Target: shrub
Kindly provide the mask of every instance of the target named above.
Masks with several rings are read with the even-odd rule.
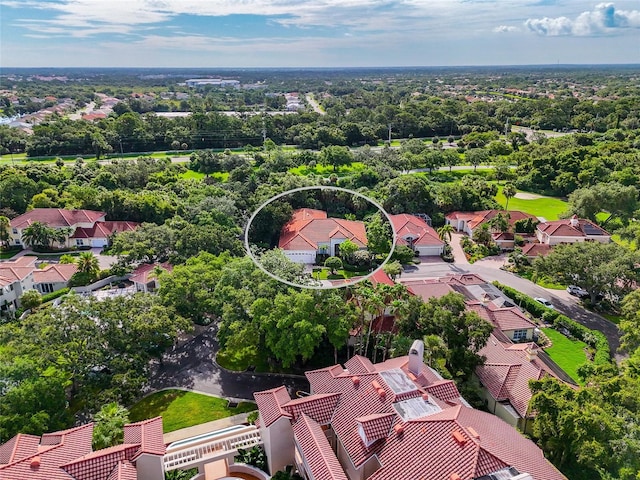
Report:
[[[51,293],[48,293],[42,296],[42,303],[45,303],[53,300],[62,296],[66,294],[70,291],[70,287],[66,287]]]

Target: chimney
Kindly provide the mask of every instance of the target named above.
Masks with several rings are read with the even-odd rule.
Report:
[[[420,375],[423,366],[424,350],[424,343],[420,340],[415,340],[412,345],[409,352],[408,370],[416,376]]]
[[[538,350],[530,347],[525,350],[527,360],[530,361],[534,361],[538,356]]]
[[[578,228],[579,224],[579,221],[577,215],[574,214],[571,218],[570,221],[570,225],[575,228]]]

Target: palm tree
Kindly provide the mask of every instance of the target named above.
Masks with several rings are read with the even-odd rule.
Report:
[[[115,402],[103,405],[99,412],[95,414],[94,419],[95,423],[93,433],[93,446],[96,450],[117,445],[122,442],[124,434],[124,425],[128,423],[129,410]]]
[[[438,228],[437,232],[439,237],[442,241],[448,241],[450,242],[452,238],[452,234],[455,230],[454,227],[450,224],[446,224],[439,228]]]
[[[510,216],[508,213],[503,214],[501,211],[492,218],[487,222],[493,232],[507,232],[510,226],[509,222]]]
[[[34,247],[41,247],[48,248],[57,237],[57,233],[55,229],[50,227],[44,223],[35,221],[22,231],[22,240],[24,244]]]
[[[99,271],[99,262],[96,256],[91,252],[82,252],[78,258],[77,262],[78,271],[89,274],[95,276]]]
[[[506,209],[508,212],[508,205],[510,198],[514,197],[517,193],[517,191],[515,187],[512,183],[506,183],[504,187],[503,188],[503,192],[502,192],[506,199],[505,211]]]

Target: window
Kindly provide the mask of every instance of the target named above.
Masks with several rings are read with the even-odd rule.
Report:
[[[17,228],[13,228],[12,230],[13,234],[18,234]]]
[[[76,245],[78,246],[82,246],[83,244],[83,240],[81,239],[76,239]]]
[[[524,329],[522,330],[515,330],[513,336],[513,340],[516,341],[526,340],[527,338],[527,334],[528,330]]]

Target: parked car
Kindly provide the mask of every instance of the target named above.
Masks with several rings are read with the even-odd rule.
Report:
[[[581,298],[590,296],[589,295],[587,291],[580,287],[575,285],[569,285],[566,290],[572,295],[577,296]]]
[[[544,298],[540,297],[535,297],[534,300],[540,303],[546,307],[552,309],[556,308],[551,304],[551,302],[550,301]]]

